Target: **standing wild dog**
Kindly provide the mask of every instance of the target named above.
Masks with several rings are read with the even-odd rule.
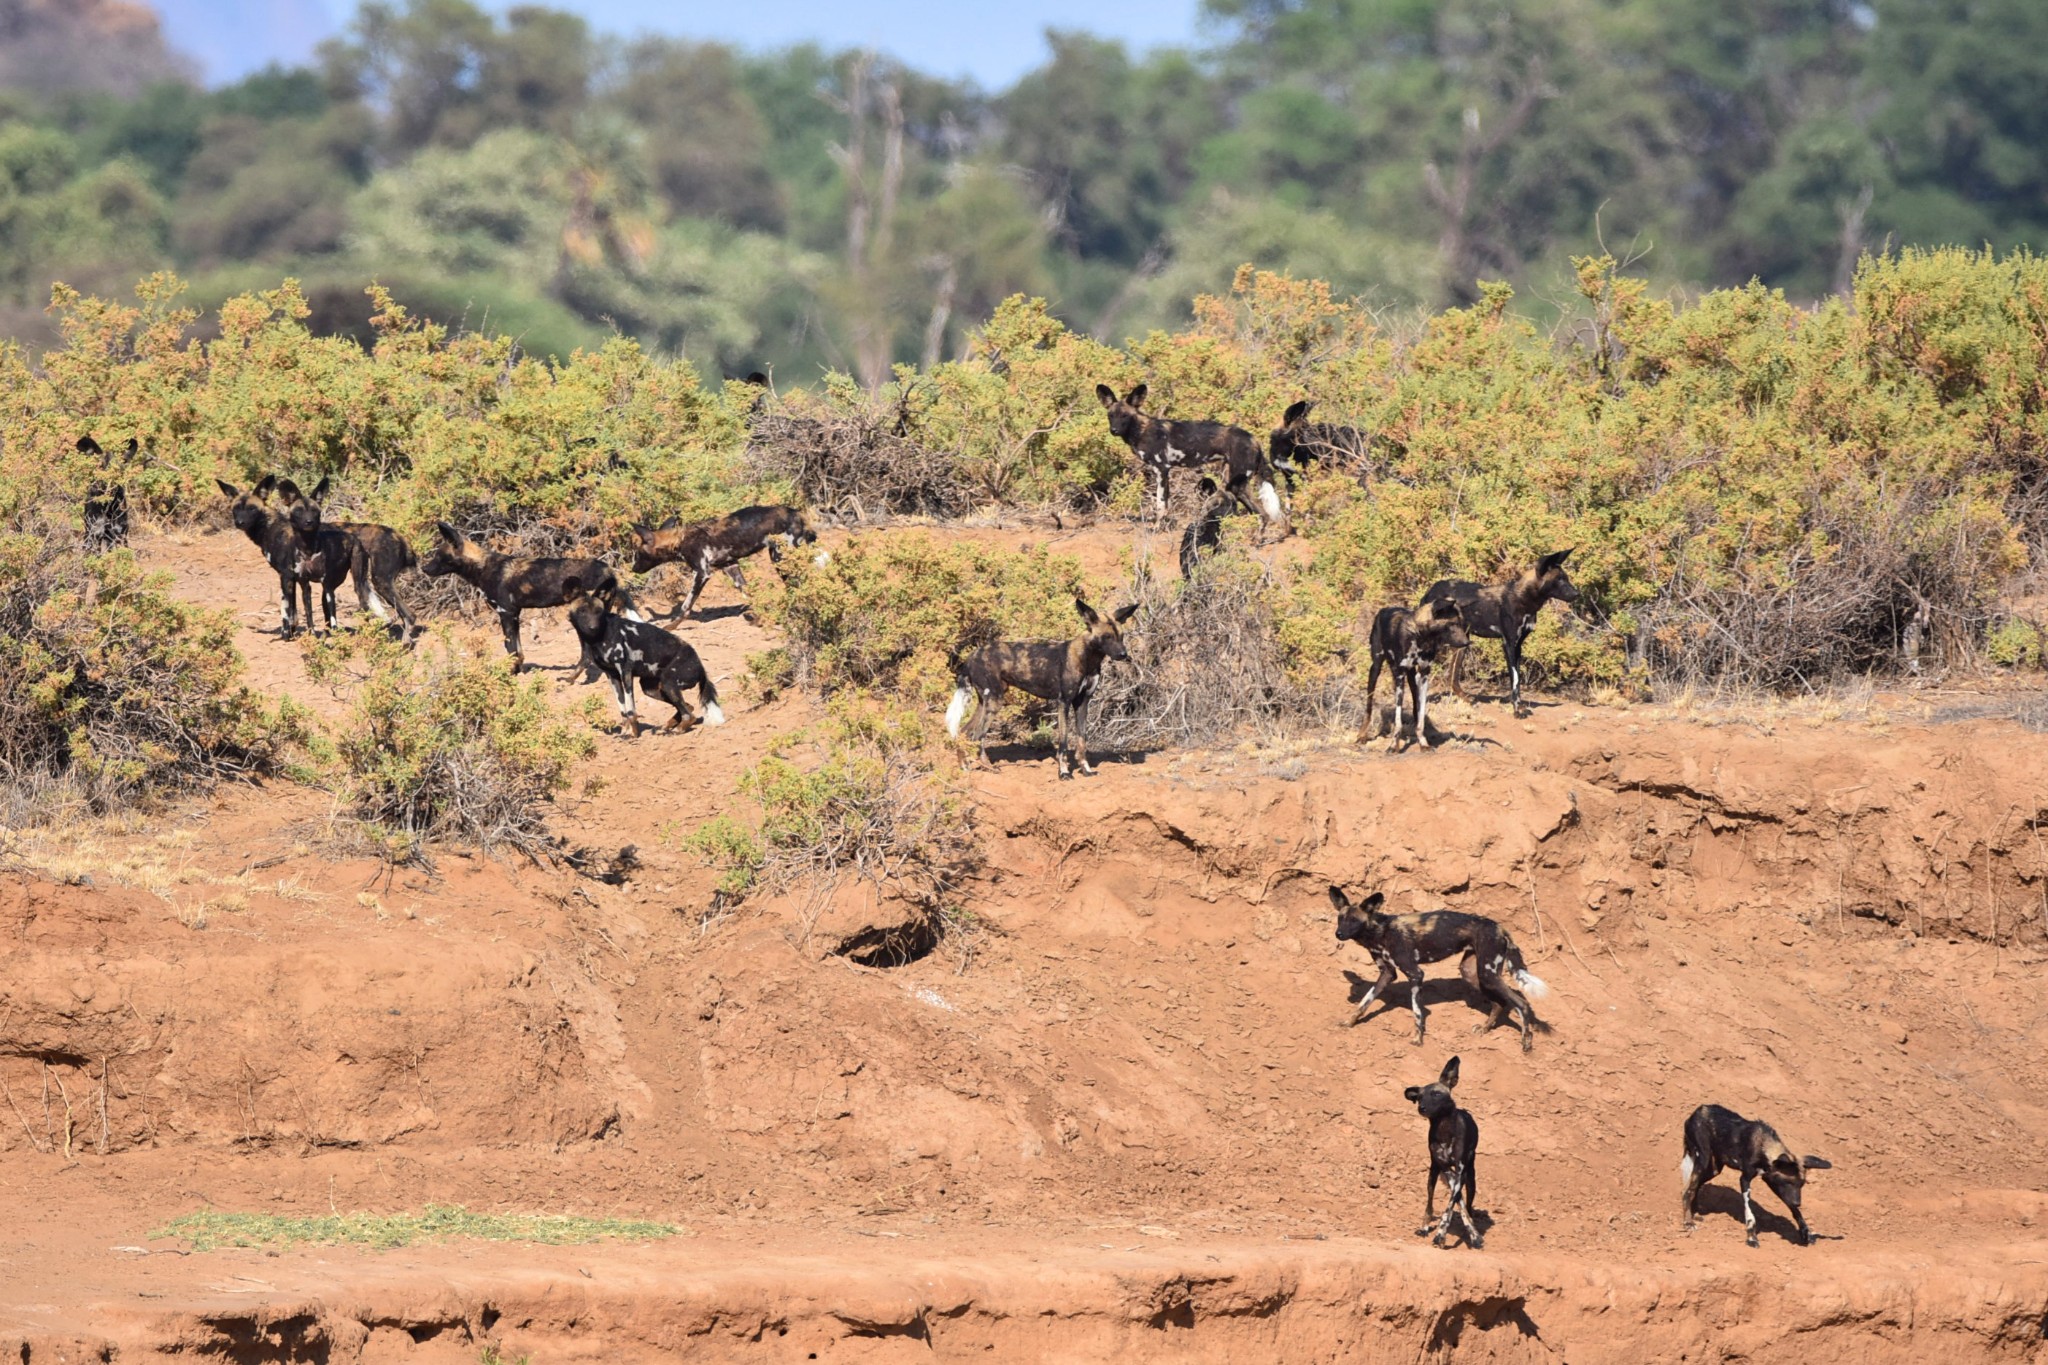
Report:
[[[311,513],[299,509],[298,525],[291,514],[307,503],[292,479],[267,474],[252,488],[245,491],[217,478],[217,485],[231,501],[231,521],[257,546],[272,569],[278,574],[281,608],[280,636],[289,640],[299,632],[299,619],[295,597],[303,596],[307,628],[313,628],[313,586],[319,583],[327,628],[333,628],[335,616],[334,590],[350,571],[352,554],[345,538],[336,533],[324,541],[315,506]],[[280,504],[273,508],[268,501],[275,492]],[[315,495],[325,491],[324,478]]]
[[[525,668],[520,636],[520,612],[528,608],[566,606],[577,593],[602,596],[623,606],[626,619],[644,623],[645,619],[608,565],[594,558],[512,556],[486,550],[447,522],[436,523],[440,542],[420,567],[427,576],[457,575],[476,587],[492,606],[501,624],[506,650],[513,657],[515,673]],[[585,642],[577,666],[584,682],[594,682],[602,670]]]
[[[300,545],[302,570],[316,575],[324,585],[323,604],[330,630],[333,624],[333,590],[343,575],[334,571],[336,561],[354,580],[359,610],[394,629],[401,641],[417,635],[417,623],[396,592],[395,579],[401,571],[418,566],[413,550],[395,530],[375,523],[327,522],[320,504],[330,485],[325,476],[310,494],[298,494],[286,479],[278,485],[293,532]]]
[[[1107,411],[1111,432],[1126,443],[1143,465],[1151,485],[1157,514],[1165,515],[1169,470],[1221,462],[1227,467],[1226,490],[1243,508],[1272,526],[1285,527],[1285,516],[1269,459],[1249,431],[1215,421],[1184,421],[1155,418],[1139,410],[1147,395],[1147,385],[1139,383],[1120,400],[1108,385],[1098,384],[1095,392]]]
[[[1470,642],[1460,605],[1453,601],[1425,604],[1415,610],[1399,605],[1384,607],[1376,614],[1368,636],[1371,658],[1365,717],[1356,740],[1366,743],[1376,718],[1374,703],[1378,679],[1383,666],[1390,666],[1393,673],[1394,705],[1393,733],[1398,744],[1402,728],[1402,698],[1404,683],[1412,703],[1416,738],[1428,748],[1426,712],[1430,675],[1439,650],[1463,648]]]
[[[1361,467],[1360,479],[1363,483],[1362,465],[1370,443],[1369,434],[1354,427],[1327,423],[1311,423],[1306,420],[1314,405],[1313,400],[1301,400],[1286,408],[1279,426],[1270,433],[1268,446],[1271,465],[1282,477],[1291,493],[1298,478],[1307,474],[1305,466],[1331,459],[1358,463]]]
[[[1424,593],[1423,603],[1454,601],[1463,609],[1466,626],[1472,636],[1501,639],[1510,678],[1513,713],[1523,715],[1520,660],[1523,643],[1544,603],[1554,599],[1568,604],[1578,601],[1579,593],[1562,566],[1572,552],[1571,548],[1543,556],[1534,567],[1504,582],[1484,587],[1466,580],[1439,580]],[[1460,678],[1464,654],[1462,649],[1453,657],[1451,683],[1454,693],[1463,698]]]
[[[88,553],[101,553],[127,544],[130,527],[125,484],[117,482],[110,485],[104,477],[94,477],[89,483],[83,505],[84,537]],[[74,448],[81,453],[97,456],[102,475],[109,469],[110,458],[91,435],[78,437]],[[131,436],[125,450],[124,466],[138,454],[139,441]]]
[[[1472,1202],[1476,1194],[1476,1151],[1479,1137],[1476,1122],[1470,1113],[1457,1105],[1451,1093],[1459,1081],[1459,1057],[1449,1059],[1436,1082],[1427,1085],[1406,1087],[1404,1095],[1429,1122],[1428,1145],[1430,1160],[1424,1224],[1416,1230],[1416,1235],[1431,1235],[1434,1246],[1443,1247],[1455,1217],[1462,1225],[1465,1240],[1470,1249],[1481,1249],[1484,1243],[1475,1222]],[[1434,1209],[1435,1188],[1440,1179],[1445,1183],[1447,1203],[1440,1221]]]
[[[715,686],[694,649],[676,636],[649,623],[615,614],[608,597],[572,585],[569,618],[587,657],[593,658],[614,687],[621,716],[621,730],[634,739],[641,733],[634,696],[635,681],[645,686],[649,695],[668,702],[676,711],[662,733],[694,728],[698,721],[684,697],[685,689],[696,686],[707,725],[724,724]]]
[[[721,517],[684,527],[672,516],[658,528],[636,523],[632,527],[638,543],[632,571],[644,574],[665,563],[680,562],[689,566],[695,576],[686,598],[666,618],[672,620],[688,614],[714,572],[723,569],[742,592],[747,590],[738,562],[764,550],[779,565],[785,541],[791,550],[818,540],[800,509],[779,504],[746,507]],[[830,555],[820,550],[814,561],[822,566]]]
[[[986,735],[998,704],[1009,686],[1059,704],[1059,726],[1055,752],[1059,778],[1071,778],[1070,748],[1081,772],[1093,776],[1085,740],[1086,709],[1106,660],[1130,660],[1119,627],[1137,611],[1136,603],[1117,610],[1105,619],[1079,597],[1074,604],[1087,629],[1078,639],[1062,642],[1001,642],[984,645],[963,658],[956,673],[956,690],[946,713],[947,733],[957,739],[971,703],[979,699],[974,738],[983,765],[993,768],[986,746]]]
[[[1222,522],[1235,504],[1234,499],[1221,493],[1213,478],[1203,476],[1198,489],[1207,500],[1195,519],[1183,530],[1178,560],[1185,580],[1193,578],[1204,553],[1214,553],[1220,548]]]
[[[1536,1019],[1528,997],[1544,998],[1548,985],[1528,971],[1521,951],[1506,929],[1488,917],[1446,910],[1391,916],[1379,913],[1385,896],[1377,891],[1355,906],[1339,886],[1331,885],[1327,893],[1338,914],[1335,936],[1365,948],[1379,967],[1379,977],[1360,1003],[1350,1023],[1355,1026],[1400,973],[1409,981],[1418,1046],[1425,1039],[1426,1021],[1421,996],[1423,966],[1461,953],[1460,975],[1492,1007],[1488,1019],[1474,1030],[1483,1033],[1504,1023],[1511,1008],[1519,1015],[1522,1051],[1530,1051]]]
[[[1683,1134],[1684,1155],[1681,1164],[1683,1226],[1689,1231],[1694,1224],[1699,1189],[1725,1167],[1739,1171],[1747,1246],[1758,1247],[1757,1225],[1751,1197],[1751,1183],[1759,1174],[1792,1214],[1797,1224],[1799,1244],[1810,1245],[1812,1237],[1800,1207],[1807,1169],[1831,1169],[1831,1163],[1816,1156],[1793,1157],[1770,1124],[1745,1119],[1725,1107],[1705,1103],[1687,1118]]]

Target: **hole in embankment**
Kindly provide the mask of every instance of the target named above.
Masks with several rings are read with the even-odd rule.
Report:
[[[1445,1308],[1439,1315],[1431,1336],[1431,1349],[1442,1350],[1455,1348],[1468,1327],[1487,1333],[1503,1325],[1512,1326],[1522,1337],[1541,1340],[1540,1330],[1528,1315],[1524,1297],[1495,1296],[1479,1300],[1460,1301]]]
[[[842,940],[834,950],[835,955],[847,958],[863,966],[888,969],[910,965],[928,956],[937,945],[938,935],[933,924],[926,919],[918,918],[895,925],[869,927]]]

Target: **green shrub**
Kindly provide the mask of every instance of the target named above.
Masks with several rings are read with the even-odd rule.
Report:
[[[2043,661],[2043,638],[2041,630],[2030,622],[2019,617],[2008,617],[1988,632],[1985,644],[1987,656],[1996,664],[2010,668],[2039,668]]]
[[[424,638],[414,650],[393,642],[381,630],[363,629],[307,644],[307,668],[315,681],[349,678],[357,690],[348,716],[335,738],[331,779],[347,807],[393,861],[427,862],[432,843],[456,840],[484,848],[508,847],[533,854],[548,845],[544,809],[553,795],[569,786],[574,765],[596,750],[587,725],[564,719],[551,710],[545,681],[515,678],[506,659],[460,647],[444,632]]]
[[[50,526],[31,514],[0,535],[0,769],[14,785],[59,783],[98,810],[227,777],[277,772],[308,735],[308,716],[288,701],[269,706],[242,683],[243,662],[235,647],[232,613],[201,610],[172,595],[169,575],[144,573],[127,549],[88,557],[74,531]],[[46,789],[34,803],[46,813],[56,805]]]

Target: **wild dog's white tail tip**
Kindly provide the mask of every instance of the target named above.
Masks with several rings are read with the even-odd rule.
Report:
[[[726,722],[726,717],[718,703],[714,702],[705,703],[704,713],[705,724],[713,726],[721,725]]]
[[[1683,1182],[1689,1184],[1693,1173],[1694,1165],[1691,1155],[1687,1154],[1682,1159],[1680,1165],[1680,1173]]]
[[[1533,999],[1543,999],[1548,995],[1549,989],[1546,983],[1540,978],[1524,970],[1517,970],[1516,975],[1518,985],[1523,992]]]
[[[946,725],[949,735],[954,738],[959,738],[961,726],[967,714],[972,698],[970,688],[956,688],[946,713]]]
[[[829,564],[831,560],[831,555],[829,551],[820,550],[814,558],[814,564],[819,567],[823,567]]]
[[[1258,498],[1260,505],[1269,520],[1278,521],[1282,515],[1282,509],[1277,491],[1271,481],[1263,481],[1259,487]]]
[[[382,621],[387,621],[391,618],[388,610],[376,592],[372,588],[367,594],[369,609]]]
[[[639,623],[648,623],[648,618],[635,607],[629,607],[624,614],[627,619]]]

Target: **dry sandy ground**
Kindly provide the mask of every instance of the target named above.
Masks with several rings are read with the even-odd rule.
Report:
[[[1919,697],[1745,716],[1551,704],[1519,723],[1494,704],[1443,708],[1467,743],[1407,755],[1330,743],[1277,752],[1137,756],[1065,785],[1039,755],[973,778],[987,861],[966,905],[985,927],[970,944],[883,971],[828,951],[876,910],[861,893],[710,914],[710,878],[675,838],[733,801],[738,774],[811,714],[797,698],[751,708],[729,682],[731,724],[631,745],[609,736],[557,825],[572,844],[639,847],[643,868],[618,888],[553,867],[446,855],[433,878],[335,854],[330,799],[298,787],[232,788],[143,824],[28,837],[0,907],[0,1356],[32,1362],[190,1355],[236,1360],[643,1360],[1926,1361],[2048,1361],[2048,782],[2042,735]],[[1346,1028],[1371,963],[1334,939],[1325,889],[1334,880],[1407,909],[1446,905],[1500,917],[1553,988],[1532,1054],[1483,1018],[1447,966],[1430,972],[1428,1040],[1414,1044],[1404,1001]],[[692,1230],[672,1242],[556,1248],[493,1244],[195,1253],[148,1233],[182,1211],[396,1210],[436,1200],[494,1209],[661,1217]],[[1763,1194],[1762,1246],[1743,1246],[1739,1201],[1724,1175],[1692,1234],[1678,1228],[1679,1126],[1708,1099],[1774,1122],[1791,1145],[1834,1162],[1809,1184],[1810,1248]],[[1415,1236],[1426,1164],[1422,1122],[1400,1096],[1456,1052],[1480,1131],[1485,1250],[1437,1250]],[[199,535],[142,547],[193,598],[239,610],[254,682],[342,713],[273,635],[272,584],[239,537]],[[767,642],[722,580],[685,634],[726,678]],[[529,657],[560,667],[575,655],[560,613],[538,614]],[[1106,570],[1117,558],[1107,531],[1081,546]]]

